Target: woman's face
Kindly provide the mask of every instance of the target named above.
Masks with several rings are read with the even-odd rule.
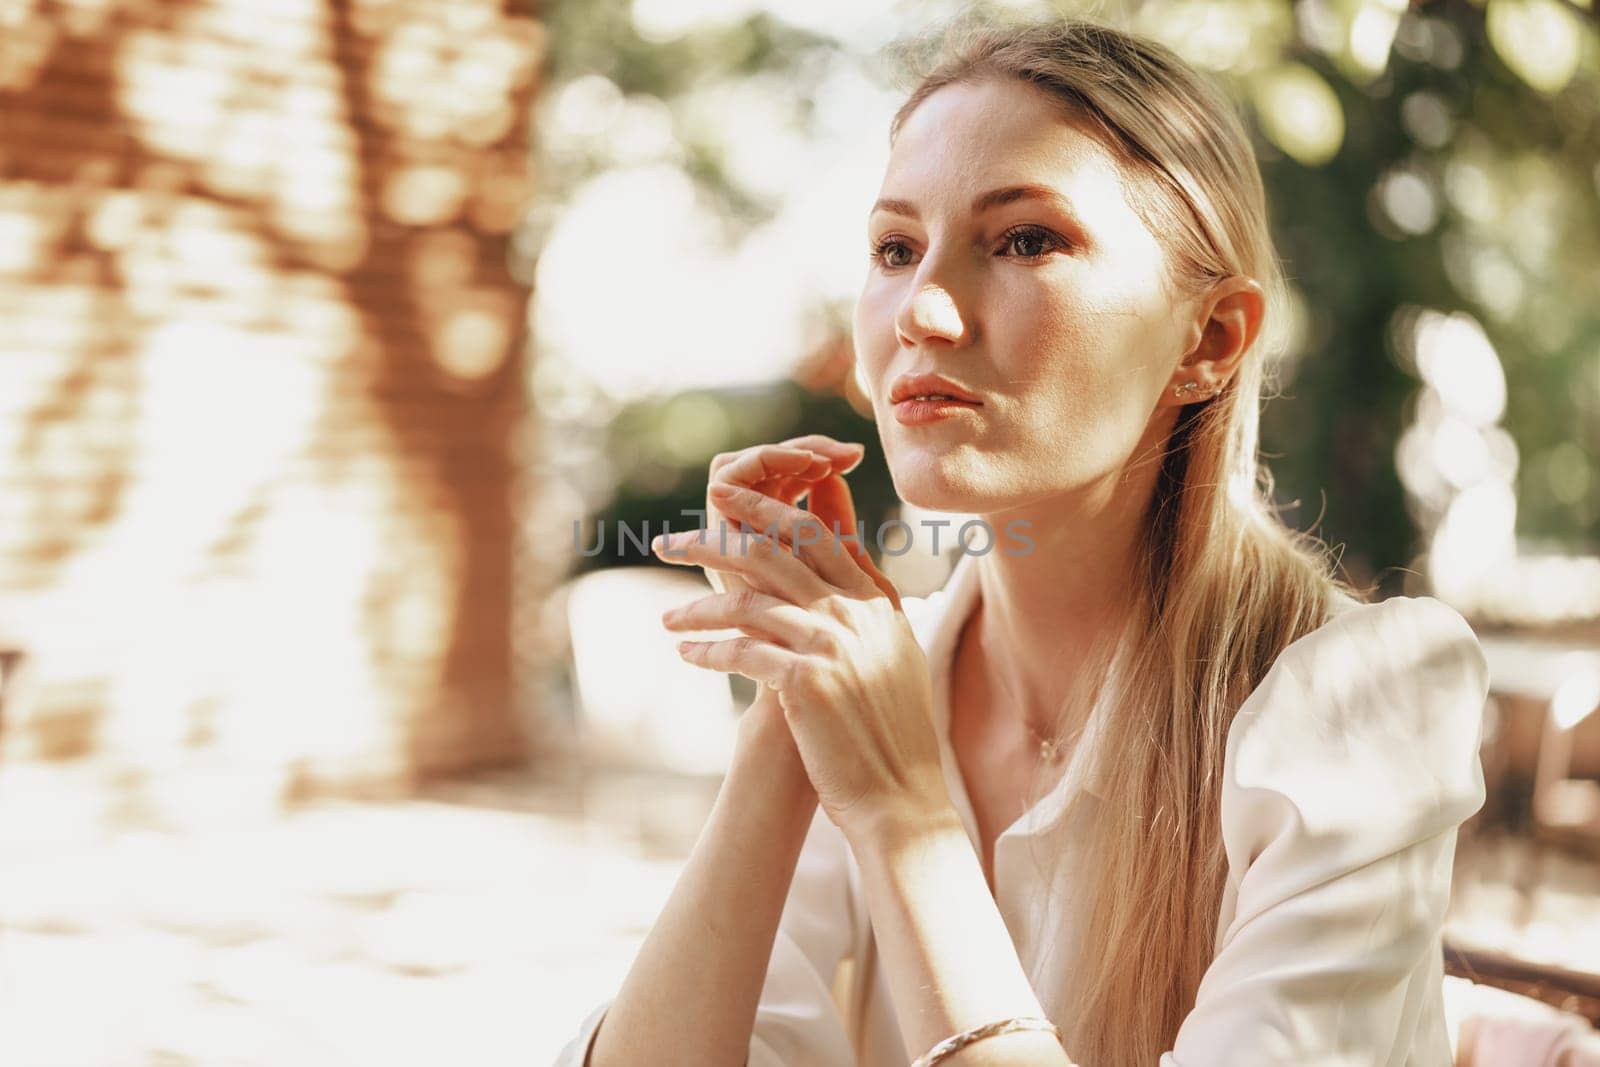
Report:
[[[1096,484],[1164,442],[1177,416],[1168,386],[1176,365],[1197,336],[1185,308],[1167,283],[1163,249],[1124,197],[1125,178],[1116,160],[1040,91],[1020,83],[986,80],[938,89],[908,117],[894,144],[878,201],[869,218],[869,246],[876,250],[854,315],[854,342],[896,488],[903,500],[937,510],[988,515]],[[917,417],[890,401],[898,378],[920,372],[941,375],[982,402]]]

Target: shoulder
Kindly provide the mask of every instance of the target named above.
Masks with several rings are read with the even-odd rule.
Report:
[[[1335,701],[1382,686],[1398,697],[1439,693],[1445,697],[1475,695],[1480,704],[1488,689],[1488,670],[1483,651],[1468,622],[1454,609],[1433,597],[1401,597],[1365,604],[1336,591],[1331,595],[1329,616],[1322,625],[1285,648],[1256,692],[1291,683],[1312,684]],[[1259,699],[1254,693],[1245,707]]]
[[[1451,711],[1450,719],[1461,719],[1464,709],[1478,715],[1488,688],[1488,670],[1483,651],[1471,627],[1455,609],[1432,597],[1398,597],[1375,603],[1362,603],[1336,592],[1324,624],[1285,647],[1260,684],[1240,709],[1239,718],[1269,717],[1284,704],[1283,697],[1312,697],[1315,707],[1343,716],[1342,726],[1357,726],[1371,719],[1375,707],[1389,709],[1377,718],[1394,726],[1397,712],[1408,711],[1431,722]]]
[[[1478,752],[1489,677],[1484,655],[1471,628],[1456,610],[1431,597],[1400,597],[1368,605],[1340,596],[1325,624],[1286,647],[1238,712],[1228,734],[1223,791],[1224,832],[1231,848],[1250,854],[1290,820],[1297,832],[1320,838],[1325,846],[1376,850],[1380,855],[1461,823],[1481,806],[1485,792]],[[1341,837],[1361,837],[1362,844],[1337,844]]]

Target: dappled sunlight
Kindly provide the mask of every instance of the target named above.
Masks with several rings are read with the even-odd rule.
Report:
[[[529,845],[565,835],[541,822],[498,836],[475,819],[426,831],[424,814],[362,810],[346,824],[285,820],[285,809],[327,792],[398,795],[441,773],[523,762],[529,750],[512,653],[514,566],[527,282],[514,277],[509,236],[525,210],[532,173],[527,126],[543,29],[501,3],[430,6],[300,0],[263,6],[235,0],[8,2],[0,9],[0,500],[0,846],[8,876],[0,901],[0,1061],[26,1063],[350,1062],[378,1051],[389,1062],[485,1061],[505,1035],[464,1023],[481,1040],[379,1025],[406,1001],[461,1020],[507,1013],[538,972],[511,979],[498,949],[527,909],[512,895],[467,899],[484,880],[532,881]],[[430,988],[473,961],[475,987]]]
[[[1319,74],[1302,64],[1288,63],[1264,74],[1256,81],[1257,105],[1261,111],[1264,130],[1282,150],[1302,164],[1313,166],[1328,162],[1343,144],[1344,118],[1338,98]]]
[[[11,1023],[0,1032],[0,1060],[32,1064],[118,1063],[136,1049],[175,1063],[353,1063],[377,1059],[396,1065],[547,1063],[585,992],[631,958],[638,931],[666,898],[685,841],[673,828],[702,820],[711,796],[704,786],[599,784],[554,789],[522,779],[487,780],[388,807],[325,804],[282,819],[174,834],[129,829],[92,847],[67,847],[60,836],[22,850],[16,838],[26,817],[14,779],[0,788],[0,836],[8,856],[1,996]],[[495,811],[481,806],[485,793],[521,802],[523,810]],[[584,804],[590,816],[583,826],[562,813],[573,799]],[[96,1026],[80,1026],[85,1005],[93,1005]]]
[[[254,200],[279,236],[294,241],[330,269],[348,269],[361,261],[366,243],[358,191],[357,139],[344,124],[346,103],[330,41],[332,14],[320,0],[294,0],[264,20],[241,0],[218,0],[189,7],[167,26],[136,29],[124,36],[117,51],[115,72],[119,106],[149,150],[192,165],[200,182],[213,194]],[[289,68],[297,73],[292,80],[281,76]]]
[[[604,153],[608,167],[573,190],[540,246],[535,307],[543,359],[562,361],[614,399],[634,400],[697,387],[773,383],[830,338],[825,316],[839,316],[853,298],[864,268],[862,226],[887,154],[883,136],[895,98],[847,63],[826,72],[809,102],[811,130],[800,127],[790,87],[777,77],[709,81],[689,92],[670,110],[657,98],[626,95],[605,77],[587,74],[551,91],[544,108],[554,166]],[[750,195],[772,200],[777,210],[730,243],[726,223],[698,192],[684,165],[685,145],[704,141],[731,146],[725,165]]]
[[[0,443],[27,480],[11,498],[4,540],[36,605],[15,635],[27,648],[34,681],[27,704],[8,709],[7,751],[26,754],[29,734],[58,736],[53,720],[80,723],[79,750],[102,745],[140,767],[165,771],[201,758],[276,767],[285,787],[314,766],[334,776],[405,776],[424,707],[507,622],[503,603],[488,612],[458,602],[496,537],[508,575],[511,531],[490,496],[510,491],[509,429],[518,409],[501,398],[468,410],[516,362],[524,291],[507,277],[503,238],[526,195],[525,133],[502,121],[490,137],[473,108],[526,109],[540,38],[535,24],[480,3],[439,15],[302,1],[263,14],[257,5],[211,0],[164,8],[124,2],[109,20],[28,5],[6,7],[9,25],[46,25],[51,46],[7,109],[8,168],[0,185],[0,297],[8,322]],[[425,181],[392,205],[380,193],[428,165],[467,178],[499,171],[443,205]],[[453,87],[445,128],[408,117],[425,106],[405,72]],[[482,471],[473,490],[451,470],[465,463]],[[77,696],[91,680],[101,696],[89,712]],[[53,606],[99,604],[87,620]],[[450,703],[490,690],[471,680]],[[507,723],[490,731],[493,747],[515,733]]]
[[[808,432],[868,446],[849,483],[864,524],[904,524],[873,549],[902,594],[928,595],[947,578],[965,515],[926,512],[897,499],[853,351],[852,308],[868,266],[865,221],[888,159],[887,125],[903,97],[882,47],[965,7],[956,0],[864,5],[853,0],[274,0],[0,0],[0,869],[0,1064],[545,1064],[625,974],[705,824],[755,683],[686,664],[660,614],[711,592],[698,570],[657,566],[643,546],[655,531],[693,527],[713,455]],[[1285,521],[1327,537],[1357,583],[1446,600],[1480,633],[1492,674],[1483,745],[1489,800],[1461,832],[1449,937],[1550,966],[1594,967],[1600,872],[1579,845],[1600,840],[1600,557],[1595,550],[1600,351],[1592,293],[1600,260],[1594,2],[1551,0],[1409,5],[1399,0],[1152,0],[1093,4],[991,0],[997,14],[1093,13],[1162,39],[1234,98],[1254,145],[1290,287],[1260,435]],[[1369,782],[1345,801],[1375,811],[1429,782]],[[1360,663],[1331,667],[1386,731]],[[1237,500],[1261,491],[1243,475],[1227,486]]]
[[[1396,466],[1420,525],[1430,539],[1426,554],[1429,584],[1439,596],[1475,618],[1497,622],[1545,623],[1593,618],[1600,614],[1600,557],[1560,556],[1518,545],[1516,483],[1521,459],[1515,442],[1499,424],[1507,408],[1507,383],[1500,359],[1482,326],[1471,315],[1411,308],[1396,317],[1392,333],[1400,360],[1423,382],[1412,423],[1403,431],[1396,448]]]
[[[1530,85],[1544,94],[1553,94],[1563,88],[1577,72],[1583,47],[1578,11],[1572,6],[1553,0],[1489,0],[1487,7],[1487,28],[1489,40],[1502,60]]]

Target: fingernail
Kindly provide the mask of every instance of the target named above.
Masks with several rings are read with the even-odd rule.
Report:
[[[659,552],[663,546],[664,540],[663,535],[658,534],[651,540],[651,552]]]

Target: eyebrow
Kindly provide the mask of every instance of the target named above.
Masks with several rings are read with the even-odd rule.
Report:
[[[1054,190],[1046,186],[1035,184],[1023,184],[994,189],[978,196],[972,202],[971,213],[976,215],[1000,206],[1023,200],[1042,200],[1052,204],[1067,214],[1075,224],[1079,221],[1069,201]],[[870,214],[886,211],[920,221],[920,213],[914,204],[907,200],[890,198],[879,198],[874,204]]]

